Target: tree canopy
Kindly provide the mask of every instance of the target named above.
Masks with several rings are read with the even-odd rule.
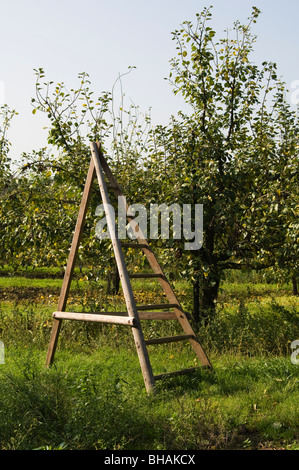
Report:
[[[193,284],[193,318],[196,324],[214,314],[219,285],[227,269],[272,269],[293,280],[294,290],[299,273],[298,256],[298,167],[299,130],[297,116],[285,99],[286,86],[278,77],[276,64],[265,61],[259,66],[251,60],[257,37],[251,32],[260,12],[255,6],[245,26],[238,21],[220,38],[213,29],[211,7],[196,15],[195,23],[186,20],[172,35],[178,53],[170,62],[171,68],[169,80],[175,94],[181,94],[191,110],[171,117],[168,126],[152,125],[149,114],[142,115],[138,107],[121,103],[116,114],[113,93],[105,92],[95,99],[87,73],[79,74],[79,88],[68,91],[64,83],[46,82],[44,69],[36,69],[36,95],[32,99],[33,113],[45,112],[49,119],[48,143],[56,148],[55,156],[47,148],[23,155],[18,174],[12,176],[8,154],[9,146],[7,131],[15,112],[6,107],[1,108],[0,140],[1,222],[1,263],[62,265],[66,259],[89,161],[89,140],[99,140],[110,157],[110,163],[129,200],[147,205],[154,203],[203,204],[203,246],[199,249],[185,251],[183,242],[173,236],[162,244],[160,239],[154,240],[166,265],[175,265],[177,274],[186,278]],[[92,198],[92,209],[87,220],[87,232],[94,234],[83,239],[79,255],[86,262],[102,259],[105,266],[111,263],[108,241],[99,243],[94,236],[95,209],[99,201],[99,192],[95,187]]]

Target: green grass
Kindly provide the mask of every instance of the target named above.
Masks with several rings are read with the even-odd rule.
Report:
[[[64,448],[69,449],[143,449],[147,450],[194,449],[252,449],[275,448],[298,449],[298,430],[299,368],[283,358],[245,358],[228,356],[213,357],[214,371],[201,370],[191,376],[179,377],[157,382],[157,394],[149,397],[145,393],[137,359],[128,348],[112,348],[107,346],[102,350],[94,351],[92,355],[65,350],[58,353],[54,368],[48,369],[43,366],[44,354],[31,347],[22,351],[9,347],[6,364],[0,368],[0,444],[2,449]],[[159,360],[166,359],[168,353],[160,355]]]
[[[52,277],[48,279],[44,277],[14,276],[0,278],[1,293],[0,312],[0,339],[5,343],[5,364],[0,364],[0,449],[123,449],[167,450],[226,449],[299,449],[299,366],[291,363],[290,343],[299,337],[298,299],[290,295],[290,286],[277,289],[277,284],[250,283],[248,278],[222,284],[216,316],[210,324],[200,328],[198,335],[213,365],[213,370],[198,369],[195,374],[157,381],[157,393],[151,397],[146,394],[131,331],[127,327],[64,321],[54,364],[50,369],[45,368],[44,363],[52,325],[52,312],[56,309],[61,279]],[[148,346],[154,374],[195,366],[198,362],[188,344],[174,343],[170,345]],[[72,308],[90,310],[102,308],[109,310],[123,306],[123,298],[105,295],[103,286],[90,286],[78,277],[73,286],[69,303]],[[143,322],[145,337],[154,337],[179,333],[177,322]],[[155,284],[151,282],[147,294],[141,281],[133,281],[137,299],[141,303],[164,300]],[[190,301],[190,289],[185,283],[177,282],[175,287],[179,297],[187,306]]]
[[[0,288],[18,287],[19,288],[33,287],[38,288],[61,288],[62,283],[62,279],[38,279],[23,277],[0,277]]]

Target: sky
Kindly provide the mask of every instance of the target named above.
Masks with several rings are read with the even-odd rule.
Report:
[[[12,144],[10,155],[15,162],[23,152],[31,152],[47,145],[47,131],[42,128],[48,124],[45,116],[40,113],[32,114],[31,98],[35,96],[35,79],[34,68],[44,68],[46,81],[63,82],[70,89],[79,85],[78,74],[85,71],[89,74],[93,91],[97,97],[104,91],[110,91],[119,74],[127,72],[129,66],[137,67],[121,81],[127,100],[131,100],[145,112],[151,107],[152,124],[168,124],[171,114],[176,114],[184,105],[182,98],[173,94],[171,85],[165,79],[170,73],[170,59],[177,55],[171,32],[179,28],[183,21],[188,20],[195,23],[197,14],[206,6],[213,5],[213,19],[211,25],[219,35],[237,20],[245,24],[254,5],[263,12],[252,30],[258,37],[253,58],[258,65],[265,60],[277,62],[278,72],[290,89],[297,79],[299,88],[299,0],[216,0],[212,1],[192,0],[109,0],[0,0],[0,106],[4,102],[20,114],[14,118],[8,137]]]

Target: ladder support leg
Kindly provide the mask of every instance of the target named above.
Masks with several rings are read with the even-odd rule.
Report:
[[[53,363],[58,341],[59,334],[61,327],[62,320],[54,319],[54,321],[51,334],[46,360],[46,366],[50,366]]]
[[[75,264],[76,257],[84,224],[90,198],[92,185],[95,175],[95,167],[92,159],[91,159],[83,193],[73,238],[66,269],[60,294],[57,310],[64,311],[66,307],[70,287]],[[55,319],[53,326],[46,359],[46,366],[49,366],[53,362],[58,340],[62,320]]]

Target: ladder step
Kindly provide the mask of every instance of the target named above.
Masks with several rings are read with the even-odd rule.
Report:
[[[183,369],[171,372],[164,373],[156,375],[154,377],[155,380],[163,379],[165,377],[177,376],[195,372],[195,371],[199,370],[199,367],[193,367],[191,368]]]
[[[121,247],[126,248],[133,248],[138,249],[145,248],[150,250],[151,249],[149,245],[141,243],[129,243],[121,242]]]
[[[147,278],[164,278],[166,277],[162,274],[150,273],[138,273],[134,274],[129,274],[129,278],[135,279],[134,278],[138,279]]]
[[[154,344],[160,344],[174,342],[186,340],[192,338],[192,339],[196,339],[194,335],[177,335],[179,336],[166,337],[156,338],[145,340],[145,342],[147,345]]]
[[[151,304],[147,305],[137,306],[137,310],[140,311],[165,309],[174,308],[180,309],[181,310],[180,306],[177,304],[168,304],[164,303],[166,304]]]
[[[173,320],[177,318],[175,314],[172,312],[139,312],[138,315],[141,320]]]
[[[112,312],[107,312],[107,314],[88,313],[70,312],[65,312],[55,311],[52,316],[56,319],[61,319],[76,320],[96,322],[127,325],[130,326],[135,326],[135,319],[132,317],[117,315],[113,315]]]

